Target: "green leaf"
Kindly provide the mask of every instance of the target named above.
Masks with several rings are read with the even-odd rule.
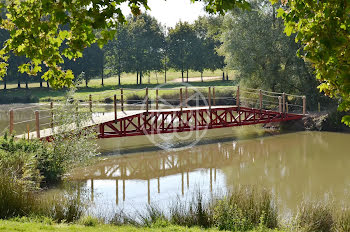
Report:
[[[344,117],[343,115],[342,122],[343,123],[348,126],[350,127],[350,115],[345,115]]]
[[[281,8],[280,8],[278,9],[277,10],[277,17],[282,17],[284,15],[285,11]]]

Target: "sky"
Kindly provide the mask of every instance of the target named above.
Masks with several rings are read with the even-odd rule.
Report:
[[[199,16],[205,15],[204,6],[202,2],[191,3],[191,1],[189,0],[148,0],[148,4],[152,11],[147,11],[150,15],[154,17],[160,22],[167,27],[174,27],[178,21],[193,23]],[[126,15],[130,14],[130,11],[126,4],[122,4],[122,12]],[[143,11],[144,13],[144,8]]]

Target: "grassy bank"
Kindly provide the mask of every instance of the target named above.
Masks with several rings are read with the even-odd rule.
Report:
[[[90,80],[88,87],[85,87],[85,82],[75,87],[79,88],[75,94],[76,99],[88,99],[89,94],[97,96],[97,100],[100,99],[112,96],[117,93],[113,91],[121,88],[140,89],[145,87],[152,88],[165,83],[161,73],[158,73],[158,82],[153,72],[151,75],[150,82],[148,82],[148,77],[144,77],[142,85],[136,85],[136,73],[123,73],[121,86],[118,85],[118,80],[116,76],[109,77],[104,79],[104,86],[101,85],[101,79],[94,79]],[[7,83],[7,90],[0,90],[0,104],[15,103],[30,103],[54,101],[63,100],[67,90],[55,90],[50,88],[46,88],[46,83],[43,83],[43,88],[40,88],[39,83],[29,83],[29,89],[20,88],[19,90],[17,87],[17,83]],[[202,82],[197,79],[193,82],[191,79],[200,77],[200,73],[194,72],[189,72],[189,83],[194,86],[221,86],[232,85],[235,73],[233,71],[229,72],[230,77],[230,81],[214,80],[206,81]],[[181,72],[169,71],[167,74],[167,85],[163,88],[172,88],[182,86],[181,83],[175,82],[173,81],[181,77]],[[205,71],[203,75],[205,77],[211,77],[215,76],[220,77],[222,74],[221,69],[213,72],[209,71]]]
[[[63,100],[66,94],[67,90],[60,90],[36,88],[33,88],[28,90],[22,89],[18,89],[0,90],[0,104],[17,103],[32,103],[43,102],[58,101]],[[120,86],[107,86],[101,87],[95,86],[93,87],[79,87],[75,93],[74,97],[81,100],[88,100],[90,93],[93,97],[93,99],[104,103],[104,99],[108,98],[112,99],[114,94],[119,94]],[[236,83],[233,81],[209,81],[205,82],[191,82],[190,85],[195,87],[218,86],[232,86]],[[142,89],[147,87],[150,89],[156,88],[159,85],[155,84],[147,84],[139,85],[132,84],[128,85],[122,85],[121,87],[126,89],[124,92],[127,94],[130,92],[130,96],[135,92],[131,90],[129,91],[127,89]],[[164,88],[161,92],[171,91],[172,88],[183,87],[182,83],[172,83],[165,86],[161,87]],[[150,94],[156,94],[151,92],[150,90]],[[142,94],[144,95],[144,91]]]
[[[194,228],[190,228],[186,227],[169,225],[165,226],[140,227],[128,226],[99,225],[90,226],[86,226],[77,224],[62,224],[35,222],[22,222],[12,221],[0,220],[0,231],[13,232],[11,231],[34,232],[44,232],[48,231],[67,232],[74,232],[78,231],[91,232],[116,232],[114,231],[122,232],[136,232],[140,231],[151,232],[188,232],[198,232],[202,231],[215,232],[220,231],[214,228],[210,229]],[[279,232],[283,231],[266,229],[262,230],[260,229],[256,229],[251,231],[252,232],[272,231]]]

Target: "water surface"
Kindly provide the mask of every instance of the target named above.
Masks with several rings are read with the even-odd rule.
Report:
[[[149,203],[154,203],[165,207],[175,200],[188,201],[198,189],[207,196],[242,186],[251,185],[269,189],[275,194],[281,212],[293,212],[302,200],[322,200],[333,199],[335,204],[342,205],[349,201],[350,177],[347,172],[350,168],[348,144],[350,140],[350,134],[323,132],[299,132],[272,136],[241,140],[234,138],[225,142],[218,142],[200,145],[181,151],[161,151],[137,152],[125,155],[116,154],[109,156],[87,168],[77,169],[72,172],[70,180],[78,180],[82,182],[85,190],[89,191],[89,197],[93,200],[95,210],[103,209],[103,213],[113,212],[116,208],[123,208],[127,210],[139,209]]]

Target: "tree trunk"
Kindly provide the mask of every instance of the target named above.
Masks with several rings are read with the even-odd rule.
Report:
[[[102,60],[101,75],[101,82],[103,83],[101,83],[103,87],[104,85],[104,54],[102,51]]]
[[[181,70],[182,76],[182,82],[184,82],[184,70],[183,69]]]
[[[137,84],[139,84],[139,72],[137,70]]]
[[[165,61],[165,68],[164,79],[164,83],[168,82],[167,81],[167,66]]]
[[[26,78],[25,81],[25,88],[28,89],[29,88],[28,85],[28,78]]]
[[[226,73],[226,79],[228,82],[229,78],[228,73]]]
[[[188,68],[187,71],[187,84],[188,82],[188,77],[189,79],[188,74]]]
[[[47,87],[49,90],[49,81],[47,81]]]
[[[43,86],[42,82],[42,78],[40,78],[40,88],[44,87]]]
[[[157,73],[158,72],[155,73],[156,75],[157,84],[159,84]]]
[[[203,72],[201,72],[201,82],[203,82]]]
[[[7,78],[5,77],[3,78],[4,86],[4,90],[8,89],[7,88]]]
[[[21,89],[19,88],[21,88],[20,78],[18,78],[17,88]]]
[[[224,82],[225,80],[225,72],[223,70],[222,78]]]
[[[86,76],[85,80],[85,84],[87,88],[88,86],[88,78]]]
[[[142,78],[143,74],[142,76],[142,71],[140,71],[140,85],[142,85]]]
[[[121,84],[121,62],[120,55],[118,55],[118,83],[119,87]]]
[[[150,71],[148,78],[148,84],[150,84],[151,73]]]

